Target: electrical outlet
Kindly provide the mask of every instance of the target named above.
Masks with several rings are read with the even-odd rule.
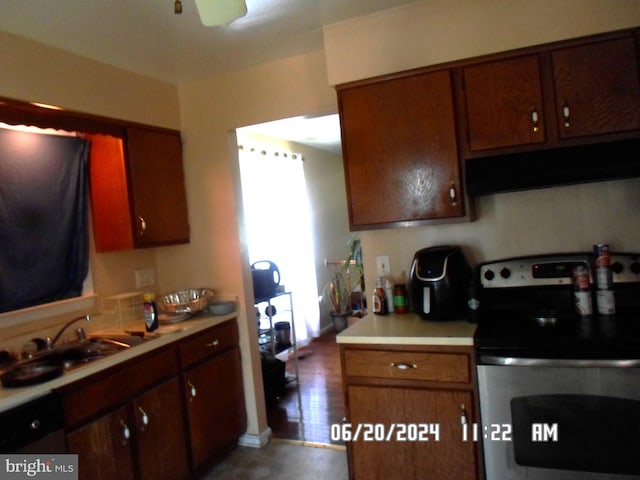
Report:
[[[376,256],[377,277],[389,276],[391,272],[390,273],[390,269],[389,256]]]
[[[149,268],[147,269],[135,270],[135,276],[136,288],[140,289],[141,288],[154,286],[154,268]]]

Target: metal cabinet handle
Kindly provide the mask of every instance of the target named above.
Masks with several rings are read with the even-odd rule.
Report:
[[[218,339],[216,339],[212,341],[206,344],[205,343],[205,347],[211,348],[213,347],[217,347],[219,344],[220,343]]]
[[[449,196],[451,203],[452,207],[457,205],[457,198],[458,196],[456,187],[455,183],[452,179],[451,181],[449,191]]]
[[[194,385],[189,381],[187,381],[187,383],[190,389],[190,394],[192,398],[195,397],[196,397],[197,391]]]
[[[417,369],[418,367],[416,364],[400,363],[391,362],[389,366],[397,369],[400,370]]]
[[[562,111],[564,120],[564,124],[565,128],[569,128],[570,126],[570,110],[567,103],[565,101]]]
[[[533,130],[533,132],[538,132],[539,130],[539,115],[537,109],[534,107],[531,112],[531,118]]]
[[[143,409],[144,408],[140,407],[138,409],[141,414],[141,420],[143,425],[146,426],[149,424],[149,418],[147,414]]]
[[[125,442],[129,440],[131,435],[131,434],[130,430],[126,423],[122,420],[120,420],[120,423],[122,427],[122,435]]]
[[[140,227],[139,234],[141,237],[146,232],[147,226],[145,219],[141,216],[139,216],[138,219],[140,223]]]

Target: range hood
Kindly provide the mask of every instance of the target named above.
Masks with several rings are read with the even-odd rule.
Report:
[[[465,173],[467,193],[471,196],[479,196],[493,193],[522,190],[640,176],[640,139],[629,140],[548,150],[469,159],[466,163]]]

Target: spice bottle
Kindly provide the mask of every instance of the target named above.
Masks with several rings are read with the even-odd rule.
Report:
[[[143,297],[144,301],[143,307],[144,317],[145,324],[147,332],[152,332],[158,328],[158,308],[156,303],[155,298],[153,293],[145,293]]]
[[[376,287],[373,293],[372,299],[373,309],[373,314],[384,315],[388,314],[388,306],[387,302],[386,293],[382,286],[382,282],[381,278],[376,278]]]
[[[392,313],[394,312],[394,308],[393,291],[390,283],[388,279],[386,279],[385,282],[384,286],[385,294],[387,302],[388,309],[388,313]]]
[[[395,284],[393,288],[393,302],[394,312],[398,314],[404,314],[408,313],[409,309],[408,304],[408,295],[406,286],[403,284]]]

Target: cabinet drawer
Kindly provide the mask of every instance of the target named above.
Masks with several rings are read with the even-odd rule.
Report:
[[[183,367],[186,367],[237,345],[239,340],[237,324],[235,320],[231,320],[188,338],[180,344],[179,348]]]
[[[65,423],[67,427],[77,425],[89,419],[98,412],[104,411],[126,401],[134,395],[170,376],[175,375],[178,370],[176,354],[173,348],[169,347],[157,350],[145,355],[133,359],[125,363],[60,388],[65,414]]]
[[[471,378],[470,373],[469,358],[467,354],[427,352],[360,350],[345,350],[344,354],[345,376],[374,377],[388,379],[425,380],[426,381],[462,383],[469,383]]]

